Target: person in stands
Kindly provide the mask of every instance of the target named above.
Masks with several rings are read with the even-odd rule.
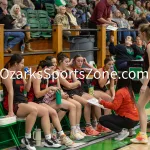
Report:
[[[6,53],[10,53],[12,52],[12,48],[17,44],[21,42],[24,38],[24,36],[25,36],[23,32],[5,32],[4,35],[4,52]],[[4,24],[4,29],[13,29],[13,25],[15,24],[16,20],[12,18],[10,14],[8,13],[7,8],[8,4],[7,0],[1,0],[0,3],[0,24]],[[13,37],[13,39],[11,40],[9,40],[9,37]]]
[[[29,9],[34,10],[35,8],[35,7],[32,1],[30,0],[14,0],[14,4],[18,4],[21,8],[22,9],[28,10]]]
[[[30,27],[27,23],[27,17],[26,19],[25,14],[21,13],[21,9],[19,5],[15,4],[16,5],[13,5],[10,11],[10,13],[12,17],[12,18],[16,20],[14,25],[13,28],[16,29],[25,29],[29,30],[30,28]],[[32,41],[30,32],[25,32],[25,45],[27,50],[32,52],[33,50],[31,48],[30,42]]]
[[[125,44],[123,45],[124,44],[119,44],[115,46],[114,43],[114,38],[115,37],[111,36],[111,41],[109,47],[109,51],[113,56],[114,54],[116,58],[114,59],[116,59],[115,63],[116,67],[119,71],[123,71],[128,69],[128,61],[136,60],[136,58],[139,54],[140,56],[140,54],[137,47],[133,47],[133,43],[132,38],[131,36],[127,36],[125,40]]]

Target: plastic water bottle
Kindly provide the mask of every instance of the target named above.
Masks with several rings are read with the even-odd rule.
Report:
[[[27,67],[25,67],[24,70],[26,73],[26,74],[30,74],[29,68]]]
[[[27,97],[27,92],[28,91],[24,90],[24,96]]]
[[[24,42],[21,46],[21,53],[24,53],[25,46]]]
[[[53,128],[52,133],[52,138],[56,140],[57,138],[57,132],[55,128]]]
[[[92,67],[97,68],[97,65],[95,64],[92,65],[94,66]]]
[[[94,85],[93,87],[90,83],[89,87],[88,92],[90,95],[94,95]]]

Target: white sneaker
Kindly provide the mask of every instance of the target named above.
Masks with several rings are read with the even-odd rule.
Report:
[[[36,150],[36,148],[35,147],[32,139],[23,138],[21,141],[21,143],[25,145],[28,150]]]
[[[58,148],[62,146],[54,139],[52,138],[48,140],[45,139],[44,144],[45,147],[51,147]]]
[[[133,128],[128,130],[129,132],[129,137],[131,137],[135,135],[136,135],[135,129]]]
[[[129,132],[127,130],[123,129],[119,134],[118,132],[118,136],[114,139],[116,140],[119,141],[125,140],[124,139],[129,136]]]
[[[77,129],[76,131],[71,131],[70,134],[70,138],[73,140],[80,140],[84,139],[84,136],[79,133]]]

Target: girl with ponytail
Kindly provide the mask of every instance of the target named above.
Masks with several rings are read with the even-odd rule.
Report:
[[[147,45],[144,56],[145,71],[148,71],[148,77],[145,77],[143,84],[140,91],[140,96],[137,105],[139,113],[140,118],[140,122],[141,130],[137,136],[133,139],[131,139],[131,142],[136,143],[144,143],[144,144],[148,143],[148,138],[146,133],[147,127],[147,117],[145,107],[148,102],[149,102],[150,98],[150,24],[142,24],[139,28],[139,35],[147,44]]]
[[[32,78],[32,81],[31,88],[28,94],[29,101],[33,101],[43,106],[48,109],[50,117],[51,117],[53,125],[57,130],[60,137],[61,143],[67,146],[71,146],[73,143],[73,141],[67,137],[64,133],[60,124],[60,123],[56,110],[62,109],[66,111],[69,111],[69,116],[71,127],[71,138],[75,140],[80,140],[84,138],[84,137],[79,134],[76,129],[76,106],[71,103],[62,99],[62,103],[59,105],[56,104],[55,97],[52,95],[58,90],[60,90],[60,87],[57,87],[57,82],[55,87],[50,81],[50,77],[52,81],[55,80],[51,74],[50,74],[55,67],[53,65],[51,61],[43,60],[41,60],[37,68],[37,72],[38,71],[40,70],[40,75],[38,72],[34,74],[36,78]]]
[[[34,147],[33,141],[31,137],[31,132],[34,125],[37,117],[41,117],[41,121],[43,132],[44,130],[45,137],[44,146],[49,147],[59,147],[62,145],[55,143],[51,137],[50,130],[50,123],[48,111],[46,108],[39,105],[33,102],[29,102],[27,101],[25,96],[24,95],[24,90],[28,91],[29,89],[31,80],[29,79],[26,83],[26,80],[22,77],[18,77],[18,73],[19,71],[20,73],[24,66],[24,58],[19,54],[13,54],[7,64],[5,66],[8,70],[9,74],[7,77],[7,71],[4,71],[3,74],[2,84],[3,86],[4,98],[3,105],[5,110],[8,111],[8,117],[11,117],[15,115],[18,117],[22,118],[26,118],[25,129],[25,138],[21,139],[21,143],[25,145],[28,150],[36,150],[35,145]],[[15,71],[15,75],[11,73],[13,72],[14,73]],[[13,79],[12,76],[13,75]]]
[[[75,76],[75,75],[71,69],[70,68],[70,62],[69,57],[62,53],[59,53],[57,56],[58,66],[58,70],[60,74],[59,77],[60,83],[63,90],[65,92],[69,95],[69,97],[75,100],[80,103],[80,104],[84,106],[84,115],[86,123],[85,132],[87,135],[96,136],[100,134],[100,132],[99,131],[94,129],[91,124],[91,105],[87,100],[91,99],[94,97],[86,93],[82,90],[81,83]],[[99,119],[101,115],[100,111],[101,111],[99,107],[93,105],[94,109],[96,113],[96,118]],[[103,128],[104,130],[104,127]]]

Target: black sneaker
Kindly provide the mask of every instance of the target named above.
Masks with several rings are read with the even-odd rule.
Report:
[[[21,141],[21,143],[25,145],[28,150],[36,150],[35,145],[34,147],[34,143],[32,139],[23,138]]]
[[[61,147],[60,143],[59,145],[57,141],[52,138],[50,140],[46,140],[45,138],[44,145],[46,147],[52,147],[57,148]]]

